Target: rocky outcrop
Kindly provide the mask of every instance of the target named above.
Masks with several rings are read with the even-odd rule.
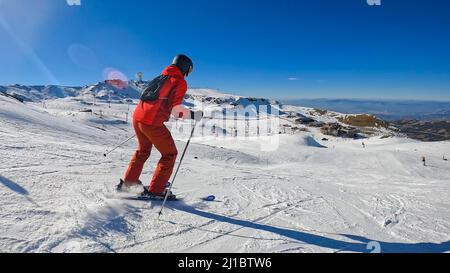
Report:
[[[2,95],[16,100],[22,103],[25,101],[25,98],[22,96],[18,94],[9,94],[4,91],[0,90],[0,95]]]
[[[343,117],[337,117],[338,121],[351,126],[360,127],[384,128],[388,128],[389,124],[386,122],[372,115],[362,114],[358,115],[347,115]]]
[[[312,118],[304,116],[296,118],[295,117],[295,121],[293,121],[297,124],[308,125],[312,123],[316,122],[316,120]]]
[[[401,133],[405,134],[409,137],[417,140],[426,141],[441,141],[450,140],[450,120],[419,121],[417,120],[401,120],[392,122],[392,124],[398,128]]]
[[[355,138],[359,137],[358,133],[360,132],[357,129],[349,127],[345,127],[338,123],[328,123],[324,125],[323,125],[321,129],[321,131],[324,135],[328,135],[338,137],[351,138]]]

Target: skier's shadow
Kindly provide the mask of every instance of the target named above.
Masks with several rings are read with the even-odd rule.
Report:
[[[355,242],[349,242],[309,233],[302,231],[276,227],[247,220],[237,219],[204,211],[199,210],[194,207],[184,204],[172,205],[172,208],[181,211],[217,221],[247,228],[273,233],[308,244],[330,249],[337,251],[367,253],[373,250],[373,244],[369,243],[374,242],[380,246],[380,251],[384,253],[440,253],[450,251],[450,241],[442,243],[400,243],[382,242],[359,236],[343,234],[335,234],[352,240]],[[230,235],[230,232],[223,235]]]

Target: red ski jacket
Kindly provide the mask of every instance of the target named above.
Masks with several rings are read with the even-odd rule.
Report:
[[[156,126],[163,126],[163,123],[169,120],[173,108],[182,104],[187,91],[187,84],[180,69],[174,65],[170,65],[163,71],[162,75],[168,75],[169,78],[160,89],[159,99],[155,101],[144,102],[140,101],[133,115],[133,119],[147,125]],[[185,118],[186,112],[181,112],[178,117]]]

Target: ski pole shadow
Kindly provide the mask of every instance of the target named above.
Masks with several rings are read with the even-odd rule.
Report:
[[[5,177],[1,175],[0,176],[0,183],[12,191],[24,196],[28,196],[29,194],[29,192],[24,188],[18,184]]]
[[[367,245],[371,242],[376,242],[380,244],[380,251],[384,253],[438,253],[450,251],[450,242],[438,243],[398,243],[382,242],[366,238],[361,236],[357,236],[340,234],[342,236],[354,241],[355,242],[350,242],[326,237],[301,231],[284,228],[276,227],[247,220],[237,219],[200,210],[185,204],[181,204],[179,205],[173,206],[174,209],[216,221],[243,227],[272,233],[308,244],[337,251],[355,252],[362,253],[368,253],[372,251],[372,248]]]
[[[17,183],[12,181],[9,179],[1,175],[0,176],[0,184],[2,184],[10,190],[16,193],[21,195],[28,201],[37,207],[41,207],[40,205],[36,203],[33,199],[29,197],[29,192],[24,188]]]

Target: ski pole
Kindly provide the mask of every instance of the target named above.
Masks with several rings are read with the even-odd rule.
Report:
[[[172,188],[177,175],[179,170],[182,163],[188,147],[190,143],[192,137],[194,133],[196,125],[197,125],[197,121],[195,121],[194,125],[191,132],[190,136],[187,143],[185,147],[176,171],[173,178],[169,188],[166,193],[162,206],[158,214],[158,221],[160,217],[167,201],[169,194]]]
[[[110,151],[105,153],[104,152],[104,157],[107,157],[107,155],[114,151],[122,146],[126,143],[130,141],[132,139],[136,137],[136,135],[134,135],[132,136],[120,144]]]

